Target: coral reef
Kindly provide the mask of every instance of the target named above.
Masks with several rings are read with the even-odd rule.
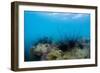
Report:
[[[30,50],[30,60],[33,61],[49,60],[57,60],[72,59],[83,59],[90,58],[90,41],[86,39],[72,39],[63,41],[61,40],[56,43],[52,42],[53,41],[47,38],[42,38],[44,39],[40,39],[38,42],[37,41],[35,45],[33,45],[33,46]]]

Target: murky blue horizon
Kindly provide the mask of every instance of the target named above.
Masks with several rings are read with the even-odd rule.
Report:
[[[38,11],[24,11],[24,39],[25,55],[25,60],[27,61],[29,60],[29,56],[30,48],[33,46],[34,42],[38,40],[39,38],[44,37],[50,37],[54,39],[55,40],[64,39],[66,35],[69,38],[82,37],[88,39],[90,38],[90,14],[84,13],[75,13],[59,12],[44,12],[40,11],[42,12]]]

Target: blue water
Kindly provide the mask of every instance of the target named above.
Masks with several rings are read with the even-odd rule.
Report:
[[[64,12],[66,13],[62,12],[48,12],[32,11],[24,11],[24,39],[25,55],[25,60],[28,61],[29,61],[29,55],[30,49],[37,40],[42,37],[50,37],[54,39],[55,40],[64,39],[65,37],[66,36],[70,38],[79,37],[89,38],[90,36],[90,14],[82,13],[70,13]]]

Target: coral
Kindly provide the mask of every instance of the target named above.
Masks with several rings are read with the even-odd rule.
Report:
[[[30,57],[31,55],[30,59],[31,57],[31,60],[37,59],[35,60],[39,61],[37,60],[42,60],[46,59],[45,52],[46,54],[49,50],[49,44],[45,43],[46,44],[40,43],[38,43],[38,45],[32,48],[30,52],[31,53]],[[32,51],[32,49],[33,49],[33,50]]]
[[[39,43],[34,50],[34,51],[39,52],[43,52],[41,53],[47,52],[49,44],[45,44]]]
[[[48,60],[59,60],[63,58],[61,56],[62,54],[61,50],[56,49],[52,49],[51,52],[49,52],[47,56]]]
[[[31,52],[30,56],[32,61],[48,60],[57,60],[72,59],[81,59],[90,58],[90,41],[89,40],[81,39],[66,39],[62,41],[63,40],[61,40],[56,43],[52,42],[53,41],[47,38],[43,38],[45,39],[40,39],[37,43],[36,41],[36,45],[32,45],[34,46],[30,49],[30,54]]]
[[[89,58],[89,54],[87,53],[89,53],[88,48],[81,49],[76,47],[76,48],[73,49],[73,50],[65,52],[63,56],[64,59],[78,59]]]
[[[74,57],[73,58],[73,53],[70,51],[65,51],[67,52],[64,52],[62,57],[64,58],[62,59],[73,59]]]
[[[77,48],[75,53],[75,57],[76,55],[78,59],[87,58],[89,56],[89,52],[88,48],[81,49]]]

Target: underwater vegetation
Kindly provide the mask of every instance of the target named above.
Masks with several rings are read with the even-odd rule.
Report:
[[[70,39],[66,38],[65,40],[60,40],[56,42],[53,42],[53,39],[47,38],[49,37],[45,37],[40,39],[32,46],[32,48],[30,50],[30,61],[35,61],[50,60],[57,60],[72,59],[83,59],[90,58],[90,40],[88,39],[78,38]]]

